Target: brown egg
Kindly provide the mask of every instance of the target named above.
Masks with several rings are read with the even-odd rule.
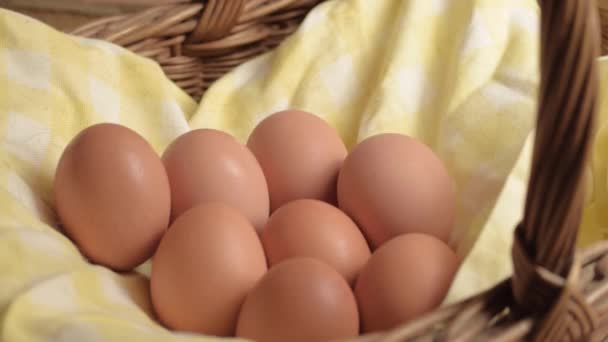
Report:
[[[269,213],[269,198],[267,185],[262,169],[251,152],[234,138],[223,132],[210,129],[197,129],[184,134],[176,139],[166,150],[163,156],[163,161],[167,170],[171,187],[172,203],[172,217],[175,218],[188,209],[202,202],[215,201],[226,203],[243,213],[257,229],[261,229],[267,221]]]
[[[448,240],[454,223],[455,207],[455,193],[451,178],[442,163],[428,147],[412,138],[398,134],[381,134],[367,139],[357,145],[346,158],[340,172],[338,183],[338,199],[340,208],[355,220],[374,249],[386,241],[400,234],[416,232],[430,234],[444,241]]]
[[[359,271],[367,261],[370,255],[370,251],[366,241],[356,225],[349,217],[338,209],[322,201],[306,199],[291,202],[281,207],[272,214],[261,237],[270,267],[286,259],[296,257],[311,257],[326,262],[344,276],[349,283],[353,282]]]
[[[267,270],[266,262],[261,243],[253,227],[244,216],[234,209],[223,204],[208,202],[190,209],[176,219],[163,238],[153,259],[151,277],[151,296],[153,305],[161,321],[167,326],[173,329],[220,336],[229,336],[234,335],[238,313],[245,297]]]
[[[57,166],[54,185],[55,205],[66,234],[77,244],[83,254],[96,263],[118,270],[129,270],[151,257],[168,225],[170,213],[170,192],[168,179],[160,158],[146,141],[136,133],[128,128],[114,124],[98,124],[85,129],[76,136],[65,149]]]
[[[260,342],[301,342],[325,341],[356,336],[359,331],[359,321],[356,301],[350,288],[342,276],[325,263],[311,258],[294,258],[283,262],[270,269],[246,298],[239,316],[236,336]]]
[[[266,176],[270,194],[270,206],[271,212],[288,202],[298,199],[316,199],[336,204],[336,183],[338,172],[347,153],[346,149],[336,130],[320,118],[310,113],[294,110],[288,110],[273,114],[262,121],[254,130],[250,136],[247,144],[258,160]]]
[[[363,333],[389,329],[413,319],[438,307],[445,297],[458,268],[458,261],[454,252],[443,242],[431,236],[423,234],[405,234],[397,237],[387,242],[374,252],[368,262],[359,275],[355,288],[355,293],[359,307]]]

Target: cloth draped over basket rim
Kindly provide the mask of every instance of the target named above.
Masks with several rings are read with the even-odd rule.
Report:
[[[606,303],[608,291],[608,243],[602,242],[579,252],[575,251],[584,195],[582,181],[594,131],[598,92],[598,78],[595,61],[600,51],[600,31],[596,3],[591,0],[541,0],[541,84],[532,166],[523,219],[516,230],[512,254],[514,270],[513,277],[502,282],[492,289],[459,303],[442,308],[419,319],[390,331],[356,338],[357,341],[399,341],[426,337],[458,341],[489,339],[503,341],[529,339],[540,341],[575,340],[599,340],[608,335],[608,314]],[[320,0],[237,0],[233,1],[210,0],[199,2],[156,7],[133,15],[123,15],[99,20],[76,30],[72,34],[103,39],[124,46],[141,55],[155,59],[161,66],[169,78],[195,98],[199,98],[211,83],[235,66],[278,45],[282,39],[294,31],[304,16]]]

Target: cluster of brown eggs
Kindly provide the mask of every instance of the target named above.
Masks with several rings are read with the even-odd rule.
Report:
[[[324,341],[387,329],[417,317],[439,306],[445,296],[459,264],[456,255],[446,244],[454,224],[455,204],[453,183],[440,160],[424,144],[401,134],[380,134],[364,140],[348,152],[337,132],[316,115],[291,109],[271,115],[256,126],[245,146],[225,132],[202,128],[183,134],[167,147],[161,159],[143,138],[128,128],[113,124],[100,124],[86,128],[72,140],[61,157],[55,176],[55,203],[65,231],[91,261],[119,271],[129,271],[152,256],[151,299],[159,321],[171,329],[221,336],[238,336],[260,341]]]

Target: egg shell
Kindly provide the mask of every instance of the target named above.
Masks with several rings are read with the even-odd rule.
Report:
[[[312,258],[295,258],[284,261],[269,270],[247,297],[240,312],[237,328],[237,336],[261,342],[304,342],[327,341],[356,336],[359,331],[359,321],[356,302],[353,293],[343,277],[327,264]]]
[[[121,271],[130,270],[151,257],[169,223],[170,211],[170,192],[168,179],[160,158],[148,143],[135,132],[124,126],[103,123],[91,126],[82,131],[68,144],[59,161],[56,171],[54,185],[55,205],[65,232],[92,262]]]
[[[456,255],[445,243],[431,236],[424,234],[408,234],[398,236],[387,242],[375,251],[360,273],[355,286],[355,292],[360,312],[362,332],[366,333],[390,329],[407,322],[435,309],[439,306],[445,297],[457,270],[459,263]]]
[[[165,151],[163,155],[163,161],[167,171],[171,187],[172,203],[172,217],[175,218],[188,209],[200,203],[214,201],[226,203],[243,213],[257,229],[262,229],[268,218],[269,212],[269,198],[267,184],[262,170],[254,156],[246,147],[228,134],[217,130],[209,129],[197,129],[184,134],[177,138]]]
[[[319,117],[307,112],[295,110],[287,110],[270,115],[257,125],[249,137],[247,144],[258,160],[266,176],[270,194],[270,206],[272,211],[291,201],[299,199],[316,199],[336,204],[336,184],[338,172],[347,153],[346,149],[336,130]]]
[[[344,276],[349,283],[353,282],[359,271],[367,261],[371,253],[366,241],[356,225],[348,216],[335,207],[322,201],[306,199],[291,202],[281,207],[272,214],[261,236],[270,267],[287,259],[297,257],[310,257],[318,259],[327,263]]]
[[[423,233],[432,235],[444,241],[448,241],[454,224],[455,210],[455,192],[451,178],[439,158],[426,145],[405,135],[389,133],[377,135],[362,141],[353,149],[345,160],[340,172],[338,183],[338,199],[340,208],[355,220],[374,249],[395,236],[406,233]]]
[[[263,248],[254,228],[242,214],[232,208],[220,203],[207,202],[190,209],[176,219],[163,238],[153,259],[151,277],[151,296],[153,305],[160,321],[170,328],[179,330],[219,336],[233,336],[234,334],[239,310],[247,294],[264,274],[267,269]]]

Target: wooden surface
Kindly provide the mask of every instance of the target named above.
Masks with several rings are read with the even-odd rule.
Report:
[[[67,11],[85,14],[102,15],[114,14],[127,11],[140,10],[146,7],[167,4],[172,4],[184,2],[188,2],[190,0],[0,0],[0,6],[41,10],[63,11]]]
[[[82,14],[66,13],[51,11],[15,8],[0,6],[0,7],[15,11],[40,20],[62,31],[66,32],[76,28],[93,20],[99,18],[98,16]]]
[[[70,31],[100,17],[141,10],[144,8],[156,5],[186,2],[189,0],[0,0],[0,8],[8,9],[14,11],[36,18],[62,31]]]

